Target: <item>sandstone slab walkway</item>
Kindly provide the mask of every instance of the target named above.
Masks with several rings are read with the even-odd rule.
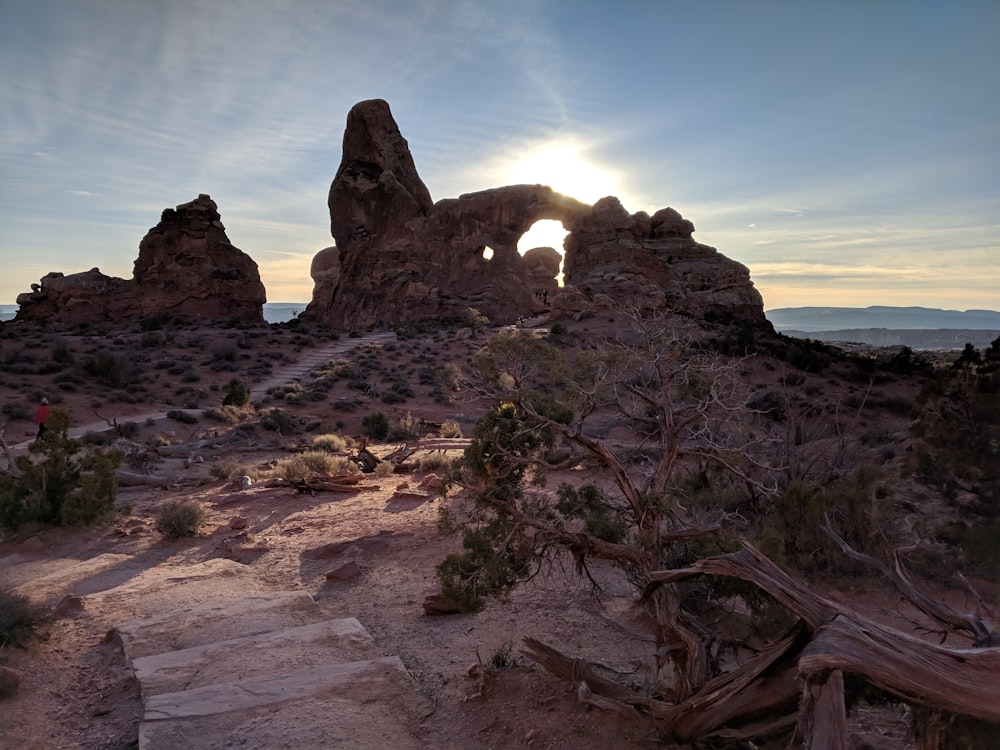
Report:
[[[405,667],[397,655],[380,655],[376,642],[355,618],[327,618],[321,606],[304,591],[266,592],[154,613],[114,626],[113,639],[120,643],[141,687],[144,715],[139,731],[139,750],[249,748],[259,750],[275,748],[353,748],[364,750],[389,747],[407,749],[421,747],[413,731],[428,708],[415,691]]]

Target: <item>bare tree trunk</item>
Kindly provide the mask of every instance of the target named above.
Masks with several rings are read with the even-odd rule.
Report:
[[[796,724],[804,746],[818,750],[842,750],[847,747],[846,714],[842,675],[848,673],[862,676],[873,685],[909,703],[992,722],[1000,722],[1000,648],[952,648],[930,642],[874,622],[805,588],[747,543],[742,551],[702,560],[687,568],[653,573],[643,598],[655,597],[657,588],[704,575],[721,575],[741,579],[757,585],[802,618],[797,629],[733,671],[704,683],[696,693],[674,705],[646,698],[580,668],[580,662],[527,639],[525,654],[552,672],[577,681],[585,681],[593,693],[642,709],[657,719],[665,735],[680,741],[703,741],[711,739],[745,740],[785,730]],[[952,617],[950,624],[967,632],[972,630],[964,619]],[[690,684],[697,684],[697,676],[690,675]]]
[[[4,435],[6,427],[6,422],[2,425],[0,425],[0,446],[8,462],[8,466],[7,471],[14,476],[19,476],[21,473],[16,463],[9,447],[5,440]]]

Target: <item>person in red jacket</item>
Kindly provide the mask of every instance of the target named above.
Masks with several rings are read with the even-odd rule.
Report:
[[[45,433],[47,420],[51,410],[49,404],[48,399],[43,397],[39,405],[36,410],[35,420],[38,426],[38,431],[36,439],[41,439]]]

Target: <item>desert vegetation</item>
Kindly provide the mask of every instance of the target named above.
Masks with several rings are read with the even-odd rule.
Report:
[[[811,354],[793,356],[798,371],[781,376],[784,395],[757,408],[740,374],[743,360],[721,357],[681,320],[632,313],[614,338],[570,356],[564,347],[522,332],[491,337],[473,363],[476,383],[499,402],[476,423],[472,443],[453,478],[464,502],[442,509],[441,530],[461,534],[463,548],[437,566],[444,595],[462,610],[478,611],[487,597],[505,597],[561,555],[571,556],[579,574],[586,576],[592,560],[610,560],[636,589],[662,662],[641,689],[607,681],[588,670],[588,687],[624,715],[635,709],[655,717],[665,738],[683,742],[754,741],[785,734],[811,748],[845,732],[845,674],[863,677],[884,700],[910,701],[929,710],[915,713],[917,737],[948,737],[949,712],[995,723],[995,689],[974,687],[1000,665],[995,623],[930,601],[911,581],[899,556],[914,540],[901,538],[890,488],[874,463],[858,463],[857,427],[875,382],[875,367],[859,366],[873,375],[865,396],[853,400],[828,434],[806,437],[818,420],[802,418],[792,441],[777,448],[767,422],[785,422],[790,392],[808,383],[801,370],[819,369]],[[995,454],[996,386],[988,379],[994,370],[967,347],[953,367],[926,387],[963,413],[933,420],[945,406],[924,407],[927,434],[939,446],[944,423],[959,431],[946,442],[973,461],[929,461],[978,499],[971,511],[993,510],[990,470],[968,475],[970,465]],[[803,585],[812,577],[853,575],[877,570],[944,629],[964,636],[977,650],[937,648],[875,624],[846,605],[835,605]],[[579,681],[583,669],[577,659],[532,639],[526,654],[554,673]],[[598,482],[547,488],[546,475],[557,467],[588,466]],[[883,644],[892,642],[908,659],[905,669]],[[807,680],[804,694],[790,675],[796,672]],[[820,350],[824,366],[836,358]],[[888,369],[901,369],[896,356]]]
[[[410,473],[444,475],[438,527],[447,547],[430,576],[449,605],[471,618],[516,597],[520,588],[563,568],[591,583],[598,608],[609,569],[632,590],[637,615],[621,639],[645,643],[651,658],[625,677],[594,665],[595,660],[540,637],[482,645],[477,664],[481,698],[487,698],[492,672],[529,673],[533,664],[588,690],[582,701],[623,722],[650,727],[657,740],[710,747],[807,745],[846,731],[846,715],[858,705],[892,712],[905,703],[915,747],[973,747],[995,727],[995,617],[975,586],[998,575],[997,425],[1000,421],[999,343],[942,357],[902,349],[848,354],[825,343],[789,340],[735,326],[693,326],[688,319],[617,309],[605,318],[561,322],[542,332],[492,332],[483,321],[465,336],[453,326],[405,326],[391,340],[361,344],[254,399],[250,391],[300,351],[329,340],[301,325],[260,332],[246,328],[229,343],[213,342],[201,331],[171,323],[106,339],[89,332],[67,333],[46,349],[34,332],[4,333],[2,418],[12,430],[30,428],[34,404],[42,394],[56,402],[48,436],[9,461],[0,478],[0,515],[12,539],[45,525],[69,526],[104,523],[125,517],[115,503],[119,480],[164,487],[163,462],[184,463],[191,488],[212,487],[224,498],[252,487],[283,488],[319,503],[324,493],[404,486]],[[878,578],[925,616],[923,627],[948,635],[942,647],[874,621],[863,605],[824,596],[831,587],[851,588]],[[210,505],[174,494],[156,507],[151,528],[180,547],[208,537]],[[927,592],[951,580],[976,603],[973,611],[954,609]],[[155,398],[167,420],[132,421],[118,409]],[[108,427],[72,440],[67,429],[92,413]],[[466,447],[460,461],[456,451],[405,452],[431,440]],[[34,609],[17,638],[30,638],[48,619]],[[367,465],[358,458],[365,451],[386,459]],[[890,641],[906,663],[892,662]],[[0,607],[22,615],[18,602]]]

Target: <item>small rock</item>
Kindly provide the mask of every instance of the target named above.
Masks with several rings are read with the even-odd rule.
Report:
[[[404,481],[396,486],[396,491],[402,491],[408,489],[409,489],[409,483]]]
[[[360,576],[362,571],[355,561],[351,561],[346,563],[331,571],[327,572],[325,576],[328,581],[344,581],[351,580]]]
[[[6,698],[14,696],[17,692],[23,681],[24,676],[23,673],[10,667],[0,666],[0,698]]]
[[[456,605],[448,600],[441,594],[435,594],[426,597],[423,603],[424,611],[426,615],[433,616],[461,613],[461,609]]]
[[[252,543],[245,533],[234,538],[228,539],[223,539],[220,545],[221,554],[223,558],[246,564],[251,562],[260,555],[269,551],[270,549],[265,543]]]
[[[53,614],[58,618],[67,618],[74,617],[82,613],[85,608],[85,602],[83,597],[79,595],[71,594],[64,597],[54,609]]]
[[[20,548],[20,552],[24,554],[40,554],[44,552],[46,548],[46,546],[39,536],[32,536],[21,543]]]
[[[233,517],[229,521],[229,527],[235,530],[246,529],[248,526],[248,520],[244,517],[238,515]]]
[[[443,485],[443,481],[441,477],[434,473],[430,473],[423,478],[419,484],[419,488],[433,492],[438,492]]]

